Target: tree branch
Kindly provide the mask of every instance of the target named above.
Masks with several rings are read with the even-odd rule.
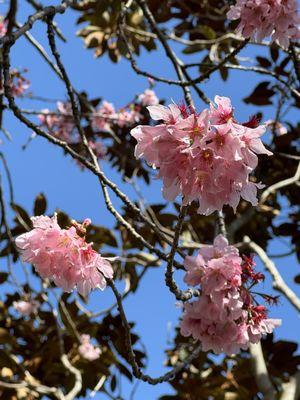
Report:
[[[258,255],[266,268],[271,275],[273,279],[273,288],[278,291],[282,293],[298,312],[300,312],[300,300],[294,292],[288,286],[283,279],[276,267],[274,263],[268,256],[264,250],[256,243],[251,240],[248,236],[244,236],[244,243]]]
[[[261,344],[260,342],[256,344],[251,343],[249,349],[252,359],[253,370],[256,383],[260,392],[264,395],[264,400],[276,400],[276,393],[273,385],[269,376],[262,350]]]

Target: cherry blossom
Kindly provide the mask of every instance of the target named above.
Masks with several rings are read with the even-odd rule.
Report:
[[[266,121],[265,122],[266,127],[270,129],[270,131],[274,131],[277,136],[285,135],[288,131],[286,127],[278,121],[272,120],[271,119]]]
[[[57,110],[52,113],[47,109],[42,110],[41,114],[38,115],[41,125],[46,127],[50,134],[68,143],[73,143],[77,140],[74,136],[75,123],[74,125],[71,103],[67,102],[62,102],[58,101],[57,104]]]
[[[289,45],[290,40],[296,40],[300,38],[300,30],[299,25],[300,19],[297,10],[297,0],[237,0],[235,5],[231,6],[227,16],[229,20],[241,20],[237,28],[237,32],[246,38],[250,38],[253,40],[262,41],[263,38],[271,36],[271,41],[277,41],[282,47],[287,48]]]
[[[116,112],[113,104],[106,101],[103,101],[99,108],[93,112],[92,119],[92,125],[93,129],[101,131],[104,130],[110,130],[110,126],[112,123],[114,118],[116,118]]]
[[[81,356],[86,359],[90,361],[93,361],[99,358],[101,352],[100,348],[94,346],[90,341],[90,335],[86,334],[82,334],[80,337],[81,341],[81,343],[78,348],[78,350]]]
[[[53,281],[57,286],[62,288],[66,292],[70,292],[76,287],[79,293],[86,297],[92,289],[99,288],[102,290],[106,287],[106,278],[113,279],[113,270],[109,261],[93,250],[92,243],[86,243],[84,236],[85,229],[91,220],[85,220],[82,225],[75,222],[67,229],[61,229],[57,221],[57,217],[55,214],[51,219],[47,216],[32,217],[33,229],[29,232],[18,236],[16,240],[16,244],[21,254],[22,261],[33,264],[38,274],[43,278],[47,278]]]
[[[34,300],[28,301],[22,300],[18,300],[20,301],[15,301],[13,302],[13,306],[17,312],[24,316],[30,316],[28,315],[33,314],[37,311],[39,304],[38,302]]]
[[[146,89],[143,93],[138,96],[139,103],[140,101],[143,106],[153,106],[159,104],[159,100],[154,91],[150,89]]]
[[[16,69],[12,69],[10,72],[10,76],[9,85],[12,97],[22,97],[25,92],[29,88],[30,84],[29,80],[24,77],[20,71]],[[4,93],[3,83],[1,79],[0,86],[0,94]],[[26,73],[26,70],[22,71]]]
[[[262,188],[261,184],[251,181],[249,177],[258,164],[257,154],[273,154],[262,145],[261,138],[266,128],[253,119],[245,124],[238,123],[234,117],[234,111],[229,98],[216,96],[215,104],[211,104],[210,109],[206,109],[199,113],[194,110],[190,110],[183,106],[172,104],[167,107],[162,105],[150,106],[148,108],[151,118],[162,123],[154,126],[140,125],[131,130],[131,135],[138,141],[134,152],[137,158],[143,157],[154,169],[158,169],[158,176],[163,182],[163,195],[168,201],[173,201],[178,195],[182,195],[184,204],[188,204],[195,200],[199,202],[198,213],[206,215],[210,214],[216,210],[221,210],[226,203],[235,210],[239,203],[241,197],[255,206],[257,202],[257,189]]]
[[[187,284],[200,287],[201,294],[197,300],[184,305],[184,311],[181,326],[181,335],[186,336],[191,336],[195,339],[200,341],[203,351],[213,350],[216,354],[223,352],[230,355],[248,347],[250,343],[257,343],[262,336],[273,331],[275,327],[281,324],[280,320],[267,318],[267,307],[258,304],[251,291],[252,287],[265,278],[262,274],[254,271],[255,264],[252,258],[241,257],[237,248],[229,245],[227,239],[221,235],[217,235],[212,246],[203,246],[195,257],[189,256],[185,258],[184,266],[187,272],[184,279]]]

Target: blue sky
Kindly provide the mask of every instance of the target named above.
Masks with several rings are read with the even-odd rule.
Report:
[[[13,118],[10,112],[5,112],[4,125],[12,137],[12,143],[2,136],[3,143],[0,148],[6,155],[13,176],[16,202],[31,211],[37,193],[42,192],[46,194],[49,206],[49,214],[58,208],[65,211],[73,218],[80,220],[89,217],[96,223],[111,227],[114,222],[110,214],[106,210],[96,178],[86,171],[81,171],[69,157],[63,156],[62,151],[39,138],[34,139],[24,152],[21,147],[32,133]],[[95,60],[92,51],[84,49],[83,41],[75,36],[76,31],[75,20],[78,15],[70,11],[63,16],[58,16],[57,20],[68,40],[67,44],[59,43],[61,55],[75,88],[79,90],[86,90],[91,97],[101,97],[113,103],[118,107],[122,106],[148,86],[147,79],[138,76],[132,71],[129,63],[123,60],[118,64],[112,64],[106,56]],[[141,336],[149,354],[148,372],[154,375],[158,375],[163,372],[164,351],[168,337],[172,336],[174,327],[177,323],[180,312],[175,306],[174,298],[164,286],[163,267],[148,271],[136,295],[128,298],[125,303],[128,319],[136,322],[135,330]],[[27,75],[31,82],[31,91],[36,95],[57,99],[66,99],[65,88],[29,43],[22,39],[14,47],[12,62],[13,67],[27,67],[29,71]],[[251,73],[233,71],[227,83],[220,80],[219,75],[213,75],[210,81],[202,85],[210,99],[217,94],[231,97],[238,119],[245,120],[259,109],[254,106],[247,106],[240,100],[249,94],[256,83],[264,80]],[[283,318],[282,327],[276,330],[276,338],[295,340],[299,338],[295,326],[295,322],[299,325],[299,318],[283,298],[280,304],[270,315]],[[175,76],[172,68],[161,49],[155,53],[142,52],[138,61],[141,67],[159,75],[171,78]],[[155,387],[140,383],[135,398],[146,400],[156,399],[162,394],[173,393],[166,383]],[[299,293],[299,286],[293,284],[293,277],[299,267],[294,257],[276,260],[278,268],[294,290]],[[157,84],[155,90],[161,99],[181,101],[183,97],[181,90],[172,86]],[[107,306],[114,300],[108,291],[104,293],[96,293],[91,296],[90,307],[98,310]],[[155,182],[149,187],[142,186],[146,199],[152,202],[163,202],[159,182]],[[121,182],[118,175],[104,162],[103,166],[110,179],[120,184],[123,191],[133,197],[134,193],[130,186]],[[39,22],[31,32],[48,49],[45,37],[45,26]],[[46,104],[30,100],[22,100],[22,108],[44,108]],[[270,247],[270,253],[279,253],[286,250],[285,244],[277,240]],[[19,21],[23,22],[33,9],[23,3],[19,15]],[[272,107],[264,107],[264,120],[271,119],[275,115]],[[250,57],[259,50],[256,46],[242,53],[242,57]],[[123,386],[125,400],[129,397],[130,385],[124,379]],[[270,289],[270,279],[266,278],[265,287]],[[104,399],[105,395],[95,395],[95,399]],[[198,56],[191,56],[189,61],[196,61]],[[296,113],[292,111],[289,118],[296,118]],[[5,5],[0,5],[0,11],[5,12]],[[199,107],[205,106],[200,102],[196,102]],[[116,205],[121,204],[113,197]]]

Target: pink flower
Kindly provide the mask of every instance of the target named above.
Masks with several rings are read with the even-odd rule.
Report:
[[[267,311],[265,306],[257,305],[250,288],[262,280],[262,274],[254,272],[254,263],[252,258],[240,257],[238,250],[233,246],[229,246],[228,241],[221,234],[215,238],[213,246],[206,246],[201,249],[196,257],[189,256],[185,258],[184,266],[187,271],[184,278],[185,282],[193,286],[199,285],[201,295],[197,300],[184,305],[184,311],[180,327],[182,336],[191,336],[196,340],[200,341],[203,351],[213,350],[216,354],[223,352],[227,354],[237,353],[241,349],[247,349],[250,343],[257,343],[263,335],[271,333],[276,326],[280,325],[281,321],[267,318]],[[264,299],[271,297],[262,295]]]
[[[220,234],[216,236],[214,240],[213,245],[206,245],[202,247],[199,251],[199,255],[200,253],[204,258],[206,262],[213,258],[220,258],[224,256],[231,255],[238,256],[239,252],[237,248],[235,246],[229,245],[227,238]]]
[[[159,104],[159,100],[154,91],[150,89],[145,89],[145,91],[141,94],[138,97],[138,101],[144,106],[154,106],[158,104]]]
[[[61,229],[58,224],[56,214],[51,218],[46,216],[32,217],[33,229],[29,232],[19,236],[16,240],[16,244],[21,254],[22,261],[33,264],[38,274],[43,278],[47,278],[51,280],[64,291],[70,292],[76,287],[79,293],[86,297],[92,289],[99,288],[102,290],[106,287],[106,278],[112,279],[113,275],[113,270],[109,261],[92,249],[92,243],[88,244],[82,236],[88,221],[81,225],[74,222],[73,226],[67,229]]]
[[[106,153],[106,149],[102,143],[100,142],[96,142],[91,140],[90,139],[88,143],[90,148],[91,148],[98,159],[102,159],[105,157]]]
[[[57,110],[53,114],[47,109],[42,110],[42,113],[37,116],[40,121],[42,126],[45,126],[50,133],[52,135],[68,143],[73,143],[74,141],[73,133],[75,128],[71,104],[68,102],[57,102]]]
[[[91,343],[90,342],[90,335],[84,334],[82,334],[80,338],[81,339],[81,343],[78,349],[79,352],[82,357],[90,361],[93,361],[99,358],[101,352],[100,348],[96,347]]]
[[[300,31],[299,24],[300,20],[297,9],[297,0],[237,0],[235,5],[232,6],[227,14],[228,19],[235,20],[240,19],[240,22],[237,28],[237,32],[246,38],[250,38],[253,40],[261,41],[265,37],[271,36],[271,41],[276,41],[285,48],[288,48],[290,40],[296,40],[300,38]]]
[[[136,158],[143,157],[154,168],[159,170],[157,176],[163,180],[163,196],[170,201],[174,201],[178,195],[182,195],[184,204],[188,204],[195,200],[199,202],[198,213],[207,215],[217,210],[221,210],[226,203],[235,210],[239,203],[241,197],[255,205],[257,201],[256,194],[261,185],[249,181],[249,175],[257,165],[257,154],[273,154],[262,145],[260,137],[265,131],[265,127],[256,125],[252,128],[249,123],[245,125],[240,124],[234,119],[233,110],[230,99],[216,95],[215,100],[216,105],[211,105],[210,109],[198,113],[185,107],[172,104],[167,107],[162,105],[147,107],[153,120],[163,121],[155,126],[147,126],[141,125],[131,130],[131,134],[137,141],[135,152]]]
[[[10,77],[9,86],[11,91],[11,95],[14,97],[22,97],[22,96],[26,91],[29,88],[30,84],[29,80],[24,77],[21,72],[16,69],[12,69],[10,72]],[[0,94],[3,93],[3,83],[1,78],[0,85]]]
[[[173,104],[172,104],[167,107],[162,105],[151,106],[147,107],[151,117],[154,120],[161,120],[166,123],[169,124],[174,124],[179,120],[181,119],[181,113],[180,109],[177,105]]]
[[[270,120],[268,120],[264,123],[266,127],[270,129],[270,131],[272,131],[274,130],[276,135],[280,136],[285,134],[288,132],[286,127],[285,127],[278,121]]]
[[[13,306],[17,312],[24,316],[30,316],[28,315],[33,314],[37,311],[39,304],[38,302],[34,300],[28,301],[18,300],[20,301],[15,301],[13,302]]]
[[[230,99],[226,97],[217,96],[216,95],[214,101],[217,106],[216,106],[212,104],[210,105],[211,115],[211,120],[212,124],[216,125],[220,125],[225,124],[231,120],[232,120],[233,116],[233,110]]]
[[[116,117],[116,113],[113,104],[106,101],[103,101],[101,105],[97,110],[93,112],[92,117],[92,125],[93,129],[102,131],[103,130],[110,130],[110,127]]]
[[[125,126],[131,126],[140,121],[141,117],[139,110],[134,107],[133,107],[128,110],[126,109],[120,109],[118,113],[116,115],[116,122],[118,126],[122,128]]]

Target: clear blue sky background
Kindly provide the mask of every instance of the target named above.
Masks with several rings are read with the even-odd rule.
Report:
[[[62,151],[39,138],[34,139],[24,152],[21,147],[28,139],[31,132],[13,118],[10,112],[5,112],[4,125],[14,139],[10,143],[4,136],[0,150],[5,153],[13,176],[16,202],[31,211],[37,193],[44,192],[47,196],[50,214],[57,208],[65,211],[72,217],[79,220],[89,217],[95,222],[110,227],[115,223],[110,214],[106,211],[97,180],[89,172],[81,171],[69,157],[64,157]],[[120,108],[148,86],[146,79],[138,76],[132,71],[128,62],[123,60],[117,65],[111,63],[106,56],[95,60],[92,51],[84,49],[83,41],[75,36],[76,31],[75,20],[78,15],[69,10],[64,16],[58,16],[57,20],[68,40],[67,44],[59,43],[61,55],[74,86],[79,90],[86,90],[91,97],[102,97]],[[148,372],[155,376],[164,372],[163,362],[165,358],[164,352],[168,337],[172,337],[180,312],[175,306],[175,300],[164,286],[163,267],[147,273],[136,295],[128,298],[124,303],[129,320],[136,321],[135,331],[141,336],[149,355]],[[14,48],[12,62],[13,67],[27,67],[29,71],[27,75],[31,82],[30,90],[36,95],[57,99],[66,99],[65,88],[33,48],[25,39],[21,39]],[[247,106],[241,101],[262,78],[249,73],[234,71],[226,83],[220,80],[219,75],[213,75],[211,80],[202,86],[211,99],[217,94],[230,96],[236,108],[237,119],[246,120],[249,115],[258,111],[257,107]],[[275,337],[297,341],[299,337],[299,318],[285,300],[281,299],[280,305],[272,311],[271,316],[283,319],[282,327],[276,330]],[[160,51],[148,54],[143,52],[138,62],[143,68],[169,78],[175,77],[169,62]],[[153,387],[141,382],[134,399],[155,400],[162,394],[173,393],[168,383]],[[293,284],[293,277],[299,268],[294,257],[276,260],[278,268],[294,290],[299,293],[299,286]],[[158,84],[155,89],[159,97],[168,100],[181,101],[183,96],[180,89],[170,86]],[[98,310],[112,304],[113,298],[107,290],[105,293],[95,293],[91,296],[90,305],[91,309]],[[142,186],[146,197],[150,202],[162,202],[160,182],[155,182],[150,188]],[[123,191],[134,197],[133,188],[120,182],[119,175],[104,162],[103,166],[109,178],[121,185]],[[39,22],[31,32],[48,49],[45,39],[45,26]],[[287,250],[286,244],[276,239],[270,246],[270,253],[279,253]],[[33,11],[24,1],[18,17],[21,23]],[[39,101],[22,100],[22,107],[40,109],[46,106]],[[128,381],[123,380],[123,397],[128,400],[131,387]],[[273,108],[265,107],[263,111],[265,120],[275,117]],[[242,57],[251,57],[260,48],[255,46],[242,53]],[[105,395],[99,393],[95,399],[106,399]],[[271,281],[267,279],[264,285],[269,290]],[[1,13],[5,13],[6,8],[5,4],[0,6]],[[296,113],[292,111],[289,118],[296,118]],[[195,62],[198,56],[193,56],[188,59]],[[16,265],[17,273],[20,266]],[[199,108],[204,106],[199,102]]]

